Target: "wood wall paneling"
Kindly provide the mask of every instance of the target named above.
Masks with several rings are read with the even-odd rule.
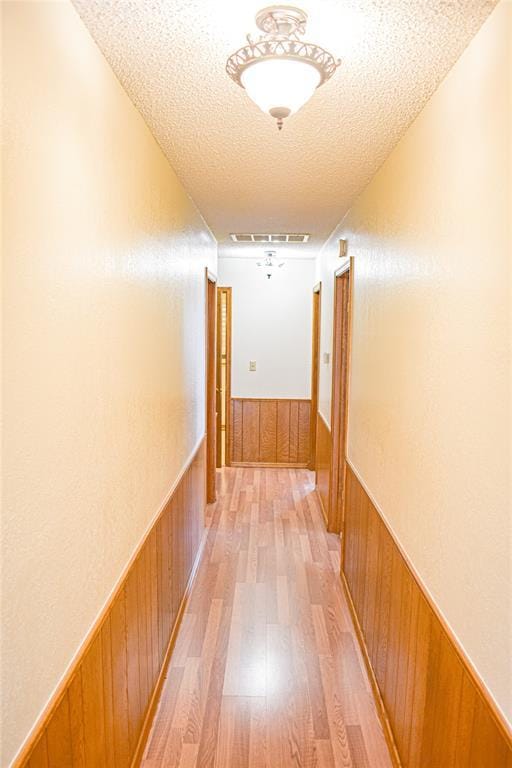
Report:
[[[343,571],[342,576],[361,635],[367,660],[383,703],[396,748],[403,768],[512,768],[512,737],[448,629],[443,623],[409,566],[379,513],[352,469],[348,464],[345,514]]]
[[[16,768],[127,768],[139,760],[173,640],[184,605],[203,539],[205,499],[205,440],[200,446],[158,519],[144,541],[128,572],[66,681],[15,764]]]
[[[329,513],[329,505],[330,501],[329,494],[332,446],[331,434],[330,429],[319,412],[317,412],[316,456],[316,485],[321,504],[323,515],[327,525]]]
[[[231,415],[230,452],[232,465],[245,465],[258,464],[270,466],[292,466],[305,467],[309,464],[310,448],[310,417],[311,405],[310,400],[282,399],[231,398]]]

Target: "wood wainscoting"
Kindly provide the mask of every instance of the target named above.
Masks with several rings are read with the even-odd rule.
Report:
[[[181,476],[167,502],[127,568],[124,578],[90,634],[70,672],[34,729],[33,735],[14,764],[18,768],[126,768],[138,765],[164,676],[166,667],[204,540],[205,480],[205,443],[203,439]]]
[[[359,632],[362,646],[377,695],[383,706],[401,764],[405,768],[512,768],[512,735],[465,656],[411,569],[394,538],[351,467],[347,464],[347,491],[345,512],[344,547],[342,578]]]
[[[254,465],[296,467],[307,467],[309,462],[310,442],[310,417],[311,401],[304,399],[231,398],[230,456],[232,466]]]
[[[330,429],[319,412],[317,412],[316,454],[316,486],[320,501],[323,515],[327,526],[329,517],[330,489],[331,459],[332,461],[332,442]]]

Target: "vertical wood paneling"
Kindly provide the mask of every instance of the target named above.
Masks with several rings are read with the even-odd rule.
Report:
[[[299,409],[298,416],[298,462],[307,464],[309,463],[310,449],[310,405],[309,401],[299,401],[298,405]]]
[[[295,466],[304,467],[308,465],[310,453],[310,420],[311,404],[309,400],[234,398],[231,401],[231,461],[232,465],[255,464]]]
[[[86,765],[96,765],[101,766],[106,765],[105,724],[105,714],[103,675],[102,637],[100,632],[96,637],[84,659],[81,670],[82,674],[83,709],[84,737],[86,760]]]
[[[242,462],[259,461],[260,433],[260,401],[248,400],[243,402],[242,423]]]
[[[138,750],[150,703],[159,678],[172,633],[202,538],[206,490],[205,479],[205,446],[203,442],[133,562],[112,603],[93,634],[62,693],[35,734],[30,746],[16,763],[16,768],[129,768]]]
[[[128,700],[127,671],[126,622],[125,597],[125,591],[124,586],[113,605],[110,613],[111,625],[111,647],[113,706],[114,738],[114,745],[116,766],[123,768],[129,764],[129,752]]]
[[[286,400],[279,400],[277,403],[277,428],[276,451],[276,461],[279,463],[290,463],[289,437],[290,427],[290,401]]]
[[[299,425],[299,403],[296,401],[290,401],[290,419],[289,442],[289,452],[290,462],[293,463],[298,462],[298,443],[299,437],[298,433]]]
[[[48,756],[47,745],[46,732],[43,733],[37,742],[32,752],[29,763],[29,768],[48,768]]]
[[[66,690],[55,710],[46,730],[49,768],[60,768],[63,766],[72,766],[73,762],[68,690]]]
[[[136,567],[134,567],[129,575],[126,586],[126,630],[127,652],[127,682],[128,704],[129,735],[130,747],[132,754],[136,747],[141,721],[141,709],[139,666],[138,621],[138,607],[136,573]]]
[[[231,399],[232,416],[231,423],[232,426],[230,440],[231,438],[231,461],[238,463],[242,461],[242,445],[243,441],[242,436],[242,424],[243,404],[241,400],[237,399]]]
[[[365,650],[383,701],[403,768],[441,768],[503,768],[512,766],[512,739],[458,648],[454,640],[435,612],[379,514],[349,465],[347,475],[347,497],[344,542],[343,577],[366,646]]]
[[[84,768],[86,764],[85,745],[85,725],[84,720],[82,671],[80,668],[72,679],[68,689],[70,727],[73,768]]]
[[[262,400],[259,405],[260,411],[259,432],[260,438],[259,461],[266,463],[276,463],[277,459],[277,402],[273,400]]]
[[[100,632],[101,641],[103,676],[103,711],[105,742],[105,760],[106,766],[115,766],[114,716],[113,707],[113,681],[112,658],[111,635],[111,616],[107,615]]]

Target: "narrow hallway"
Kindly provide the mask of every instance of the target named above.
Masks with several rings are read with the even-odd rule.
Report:
[[[325,526],[314,489],[314,475],[306,470],[234,468],[221,470],[217,503],[209,506],[209,530],[204,553],[174,649],[142,765],[146,768],[169,766],[229,766],[233,768],[253,766],[385,767],[391,764],[339,576],[339,537],[325,532]]]
[[[512,218],[512,0],[311,0],[291,6],[248,0],[2,0],[2,481],[0,527],[0,768],[512,768]]]

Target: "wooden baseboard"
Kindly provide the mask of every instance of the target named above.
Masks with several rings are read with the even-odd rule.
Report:
[[[158,694],[184,608],[204,537],[205,483],[205,442],[203,438],[175,484],[164,505],[141,542],[111,597],[81,648],[68,672],[12,764],[12,768],[33,768],[37,766],[106,765],[127,768],[140,758]]]
[[[362,648],[378,700],[382,703],[402,768],[505,768],[512,765],[512,732],[426,590],[352,467],[348,464],[343,549],[343,582],[358,631]]]
[[[255,462],[231,462],[230,466],[235,467],[274,468],[308,468],[308,463],[294,463]]]

